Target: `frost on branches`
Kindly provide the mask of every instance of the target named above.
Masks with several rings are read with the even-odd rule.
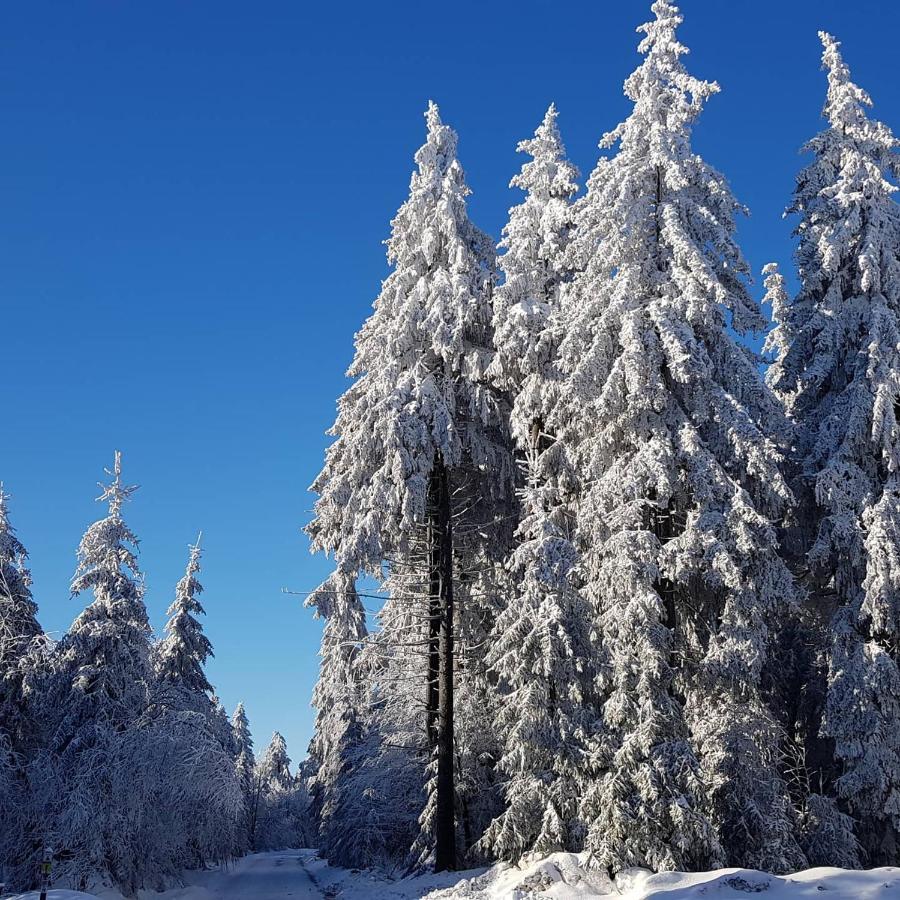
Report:
[[[490,238],[471,224],[466,211],[467,184],[456,156],[457,135],[441,122],[436,104],[427,111],[428,139],[416,154],[417,170],[411,178],[410,196],[397,213],[387,245],[392,270],[374,304],[374,312],[356,336],[356,353],[348,373],[356,382],[341,398],[324,468],[311,487],[319,495],[308,531],[315,551],[331,552],[346,571],[363,571],[381,579],[386,561],[409,552],[414,536],[425,521],[429,480],[436,461],[454,470],[466,465],[497,473],[500,484],[510,463],[504,448],[493,437],[499,417],[496,397],[483,380],[490,359],[491,287],[495,256]]]
[[[900,216],[894,197],[898,172],[897,141],[887,126],[869,118],[870,97],[852,81],[835,39],[823,32],[823,63],[828,79],[824,129],[805,146],[814,159],[799,175],[791,211],[799,215],[797,257],[802,288],[782,316],[791,341],[779,353],[772,381],[798,428],[799,483],[809,535],[807,557],[812,598],[823,621],[833,616],[829,685],[822,732],[831,739],[841,768],[836,781],[836,791],[857,822],[857,833],[872,864],[895,859],[900,821],[900,738],[893,701],[900,679],[897,668],[900,625],[900,568],[898,560],[900,501],[897,402],[900,391],[900,332],[897,319],[900,296]]]
[[[557,334],[551,325],[559,307],[561,289],[572,274],[566,253],[573,228],[572,199],[577,192],[577,169],[567,160],[557,124],[557,109],[551,105],[533,138],[520,142],[516,150],[532,157],[509,184],[526,192],[525,201],[511,209],[500,247],[505,251],[498,260],[504,279],[494,296],[494,340],[496,352],[489,374],[513,397],[512,431],[520,446],[528,446],[534,439],[532,432],[543,428],[554,400],[554,389],[557,382]]]
[[[747,266],[734,240],[734,217],[741,210],[723,177],[691,151],[690,128],[716,87],[686,73],[675,31],[682,19],[670,2],[656,0],[653,21],[641,27],[644,61],[624,85],[634,111],[601,144],[618,152],[598,163],[579,214],[600,239],[592,258],[571,287],[577,303],[564,302],[566,334],[561,350],[567,381],[558,428],[586,484],[577,506],[587,595],[596,608],[608,681],[604,712],[606,731],[597,736],[596,762],[602,774],[583,806],[590,827],[588,845],[600,863],[616,868],[638,865],[659,869],[704,867],[723,861],[784,872],[802,862],[784,789],[772,757],[772,727],[758,688],[773,621],[794,600],[791,578],[777,555],[774,530],[766,517],[778,515],[792,499],[778,468],[779,453],[765,432],[779,411],[757,375],[757,358],[730,335],[764,330],[765,320],[746,288]]]

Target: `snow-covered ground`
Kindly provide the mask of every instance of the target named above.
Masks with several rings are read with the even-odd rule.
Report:
[[[475,871],[419,876],[393,880],[378,874],[332,868],[316,856],[315,850],[294,850],[250,855],[231,867],[189,874],[185,886],[164,892],[141,891],[140,900],[331,900],[464,900],[519,900],[605,898],[628,900],[736,900],[759,894],[761,900],[900,900],[900,869],[891,867],[859,872],[824,868],[814,869],[788,876],[774,876],[750,870],[729,869],[703,873],[652,873],[642,870],[629,870],[613,882],[600,872],[587,870],[578,855],[559,853],[520,867],[503,864]],[[63,890],[51,890],[47,900],[120,900],[121,894],[109,891],[87,894]],[[28,893],[12,900],[37,900],[37,893]]]

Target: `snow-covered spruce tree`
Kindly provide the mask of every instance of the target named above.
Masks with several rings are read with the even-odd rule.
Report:
[[[186,838],[181,849],[184,867],[200,865],[207,861],[227,859],[246,849],[243,787],[235,761],[235,737],[204,670],[205,661],[214,653],[197,617],[205,612],[198,598],[203,589],[199,581],[201,551],[199,536],[197,543],[190,546],[187,570],[176,586],[175,599],[169,609],[165,636],[153,649],[152,659],[156,680],[147,713],[140,722],[154,746],[173,754],[184,766],[184,779],[178,793],[178,816]]]
[[[37,606],[32,597],[30,573],[26,566],[27,552],[19,540],[9,520],[7,503],[9,498],[0,483],[0,734],[5,733],[14,748],[20,749],[28,739],[31,729],[27,723],[27,713],[24,706],[23,683],[26,667],[43,633],[37,619]]]
[[[772,753],[774,728],[760,696],[759,679],[767,655],[769,622],[793,601],[793,582],[776,552],[775,533],[766,516],[778,516],[792,497],[778,469],[779,453],[765,432],[779,410],[757,374],[757,359],[729,333],[764,330],[766,322],[746,288],[747,266],[732,236],[738,206],[724,178],[691,150],[691,126],[717,85],[690,77],[681,61],[686,50],[675,37],[682,16],[668,0],[657,0],[639,48],[645,59],[624,85],[634,110],[600,145],[618,151],[597,164],[578,214],[599,237],[564,303],[566,335],[560,355],[567,379],[554,424],[585,481],[577,513],[586,595],[595,607],[603,643],[605,731],[596,738],[597,781],[583,803],[589,848],[600,863],[615,869],[636,865],[657,869],[708,867],[721,861],[782,872],[803,864],[793,833],[794,822]]]
[[[30,588],[30,574],[26,566],[27,553],[9,521],[7,502],[9,498],[0,483],[0,807],[3,823],[0,829],[0,881],[6,881],[10,887],[25,886],[30,873],[34,822],[26,778],[26,767],[34,747],[37,731],[24,689],[26,678],[41,661],[46,648]]]
[[[559,505],[545,502],[546,488],[530,485],[525,492],[526,515],[520,529],[522,541],[509,562],[515,585],[508,605],[497,619],[487,661],[498,680],[502,694],[497,727],[504,739],[499,766],[507,781],[502,785],[507,808],[491,825],[480,843],[499,858],[517,860],[523,853],[578,849],[583,839],[578,800],[585,788],[584,737],[591,718],[589,702],[592,649],[589,632],[590,613],[571,580],[576,560],[574,547],[551,513]]]
[[[799,842],[811,866],[833,865],[852,869],[860,865],[859,845],[852,828],[852,820],[839,809],[831,791],[835,775],[833,743],[820,732],[827,692],[827,648],[830,642],[830,624],[814,592],[811,598],[808,593],[784,623],[767,672],[770,700],[783,729],[789,774],[788,784],[799,818]],[[800,477],[805,434],[800,424],[788,416],[781,423],[780,443],[786,452],[782,467],[798,501],[786,514],[781,529],[781,552],[794,572],[805,582],[808,571],[806,558],[814,516],[810,515],[812,495],[808,481]],[[774,325],[765,339],[764,353],[770,358],[765,379],[788,412],[793,401],[792,374],[797,315],[783,276],[774,262],[764,266],[765,302],[770,306]]]
[[[887,126],[869,118],[870,97],[852,81],[836,40],[823,32],[823,63],[827,73],[826,128],[806,145],[814,160],[800,173],[791,210],[799,216],[797,256],[801,288],[782,317],[790,339],[777,355],[771,379],[799,430],[797,494],[803,499],[809,586],[813,606],[823,621],[831,620],[830,678],[821,733],[833,741],[838,764],[834,788],[855,822],[869,865],[895,861],[900,823],[900,734],[897,699],[900,694],[900,564],[897,549],[900,536],[900,430],[897,401],[900,396],[900,209],[894,197],[900,172],[897,140]]]
[[[51,824],[47,842],[64,853],[65,861],[60,874],[76,881],[103,872],[123,888],[132,892],[142,880],[142,873],[153,869],[159,861],[154,844],[141,846],[141,824],[121,819],[120,799],[112,791],[123,760],[123,739],[146,710],[153,676],[149,661],[150,631],[136,555],[137,539],[122,517],[122,508],[136,488],[122,484],[120,455],[117,451],[110,485],[102,485],[100,501],[109,503],[109,514],[86,529],[78,549],[78,566],[72,582],[73,596],[91,590],[93,599],[55,649],[42,684],[36,691],[38,714],[47,730],[44,751],[32,766],[32,787],[44,821]],[[138,780],[143,773],[131,772],[130,777]]]
[[[365,699],[365,689],[358,664],[360,649],[367,636],[366,613],[358,594],[353,576],[337,572],[306,600],[306,605],[314,607],[317,615],[325,620],[320,653],[320,677],[313,691],[312,703],[316,710],[315,731],[309,749],[309,761],[313,773],[310,784],[311,811],[319,836],[317,845],[328,858],[334,856],[333,823],[341,792],[346,790],[348,778],[362,735],[362,705]]]
[[[567,159],[557,124],[557,109],[551,104],[533,138],[520,142],[516,150],[532,157],[509,185],[526,193],[524,201],[511,209],[500,246],[505,251],[498,260],[504,282],[495,290],[493,306],[495,355],[489,370],[490,377],[513,398],[511,421],[513,434],[520,448],[539,447],[558,383],[556,361],[559,332],[550,325],[559,307],[561,286],[570,280],[572,273],[568,250],[573,228],[572,200],[577,191],[578,170]]]
[[[254,775],[258,810],[255,823],[254,849],[261,850],[283,849],[308,845],[311,834],[307,834],[305,826],[306,813],[305,790],[297,782],[290,770],[290,760],[284,738],[276,730],[269,745],[258,762]]]
[[[492,523],[477,516],[508,494],[514,468],[503,434],[504,414],[494,390],[483,377],[491,358],[491,290],[494,256],[491,240],[471,224],[465,208],[469,191],[456,155],[457,135],[441,121],[435,104],[427,110],[428,138],[418,152],[409,197],[393,220],[387,255],[393,268],[375,303],[375,310],[356,337],[356,355],[348,373],[357,380],[342,397],[324,470],[312,485],[320,496],[309,528],[313,549],[333,553],[339,571],[405,579],[417,608],[410,615],[418,633],[384,635],[421,661],[421,696],[425,701],[424,739],[435,755],[433,818],[426,808],[422,828],[434,831],[435,866],[439,869],[456,866],[453,766],[454,659],[457,628],[454,613],[460,602],[454,529],[471,517],[492,540]]]
[[[200,570],[201,549],[199,536],[197,543],[190,546],[189,558],[185,574],[176,586],[176,596],[167,613],[169,618],[165,627],[166,637],[155,647],[154,664],[158,679],[164,684],[175,685],[184,691],[203,698],[211,709],[211,697],[213,689],[207,678],[204,667],[206,660],[213,655],[211,644],[196,616],[204,614],[204,610],[198,598],[203,589],[197,577]]]
[[[151,630],[143,597],[143,580],[137,565],[137,538],[122,517],[122,507],[137,488],[123,484],[121,478],[121,455],[117,450],[110,485],[100,485],[102,493],[98,500],[109,504],[108,515],[87,528],[78,549],[78,566],[70,588],[74,597],[91,590],[94,599],[77,618],[58,648],[57,668],[71,676],[69,694],[72,704],[66,719],[77,727],[88,719],[115,727],[127,724],[146,707],[148,683],[150,679],[149,656]],[[71,735],[59,735],[61,745]]]
[[[248,718],[242,701],[235,709],[231,722],[236,747],[235,768],[243,799],[243,812],[240,845],[246,850],[251,848],[256,825],[257,810],[254,775],[256,764]]]
[[[583,788],[583,740],[592,649],[589,640],[589,612],[571,582],[576,559],[557,488],[561,453],[548,429],[559,386],[557,359],[558,329],[553,321],[559,310],[560,289],[572,276],[567,254],[573,223],[571,201],[577,190],[577,170],[567,161],[556,123],[556,109],[551,105],[533,140],[520,142],[518,149],[533,157],[510,184],[527,192],[525,201],[511,210],[501,247],[506,250],[499,263],[506,279],[496,292],[494,310],[496,355],[489,372],[512,397],[512,430],[524,464],[523,518],[518,535],[519,543],[508,563],[511,594],[495,623],[486,660],[502,695],[498,705],[498,726],[503,742],[500,764],[506,808],[487,831],[480,845],[498,857],[517,859],[525,852],[578,848],[583,837],[578,821],[578,798]]]

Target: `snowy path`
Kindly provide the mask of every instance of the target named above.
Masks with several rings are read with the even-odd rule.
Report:
[[[322,897],[303,861],[305,854],[297,851],[290,851],[255,855],[242,860],[222,883],[221,892],[215,895],[222,900],[245,900],[250,897],[260,900],[279,900],[290,897],[299,900]]]

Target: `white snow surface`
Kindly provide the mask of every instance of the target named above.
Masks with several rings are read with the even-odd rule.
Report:
[[[185,886],[163,892],[141,891],[138,900],[314,900],[321,897],[330,900],[413,900],[420,897],[435,900],[518,900],[602,898],[629,900],[736,900],[757,894],[760,900],[802,900],[815,897],[824,900],[900,900],[900,868],[890,867],[861,871],[828,868],[815,868],[787,876],[775,876],[747,869],[727,869],[696,873],[654,873],[636,868],[620,874],[613,883],[604,873],[586,868],[584,855],[557,853],[520,865],[499,864],[487,869],[392,879],[380,873],[333,868],[319,858],[313,849],[253,854],[228,867],[187,874]],[[90,894],[66,890],[50,890],[47,900],[121,900],[121,895],[111,890]],[[10,898],[14,900],[39,900],[37,891]]]

